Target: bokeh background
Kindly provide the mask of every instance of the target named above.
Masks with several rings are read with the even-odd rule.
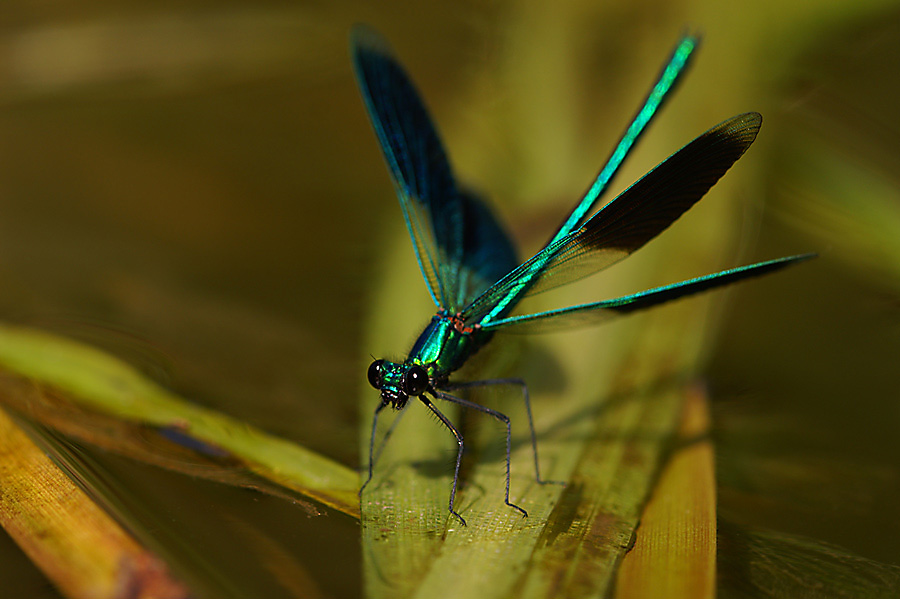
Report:
[[[877,591],[898,580],[900,472],[900,295],[900,127],[897,120],[900,59],[900,7],[895,1],[764,1],[743,5],[713,2],[383,2],[129,3],[6,0],[0,17],[0,318],[72,336],[111,350],[181,394],[357,467],[358,403],[371,353],[402,352],[431,314],[424,286],[409,288],[409,305],[399,307],[397,347],[364,347],[371,292],[390,268],[414,268],[411,251],[400,265],[386,249],[404,232],[390,183],[353,80],[346,35],[355,22],[367,22],[385,34],[423,91],[462,177],[487,194],[526,252],[537,248],[590,182],[681,33],[699,30],[704,40],[692,70],[617,180],[619,190],[703,130],[736,113],[758,109],[766,118],[760,138],[738,167],[747,169],[740,188],[694,209],[728,214],[721,230],[693,229],[687,216],[680,235],[707,237],[721,249],[721,267],[814,250],[819,260],[721,294],[713,330],[707,330],[705,380],[712,396],[719,492],[719,589],[722,596],[792,596],[792,573],[839,568],[855,581],[818,590],[821,596],[851,596],[853,588]],[[338,513],[312,518],[285,499],[171,472],[63,438],[87,484],[109,488],[121,515],[206,592],[220,596],[358,596],[361,586],[357,523]],[[8,538],[1,536],[0,569],[9,597],[55,597],[57,593]],[[648,286],[703,274],[692,271],[655,273],[653,244],[620,268],[648,269]]]

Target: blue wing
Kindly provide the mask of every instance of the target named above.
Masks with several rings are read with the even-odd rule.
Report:
[[[488,209],[474,194],[461,191],[456,184],[449,161],[437,132],[417,91],[381,36],[367,27],[355,26],[351,34],[351,51],[359,85],[371,120],[393,179],[420,268],[436,305],[454,313],[515,266],[517,262],[510,240]]]
[[[680,40],[654,86],[651,90],[642,107],[637,113],[605,164],[583,198],[553,236],[550,243],[555,242],[569,234],[582,224],[586,216],[593,208],[606,189],[631,149],[674,88],[689,64],[690,58],[699,44],[699,38],[692,36],[685,36]]]
[[[790,265],[816,257],[816,254],[803,254],[753,264],[735,268],[673,284],[613,299],[573,306],[556,310],[495,320],[482,328],[492,331],[523,333],[545,332],[553,330],[562,330],[573,327],[601,323],[623,315],[657,306],[674,300],[717,288],[749,278],[765,275]]]
[[[461,191],[460,196],[463,218],[462,261],[456,281],[456,292],[449,306],[451,313],[455,313],[485,291],[491,285],[513,270],[519,264],[517,256],[510,239],[486,205],[470,191]]]
[[[626,257],[659,234],[702,197],[747,149],[755,139],[761,124],[761,116],[757,113],[746,113],[732,118],[702,134],[656,167],[596,213],[578,230],[553,242],[488,289],[460,313],[466,324],[486,326],[496,320],[504,318],[525,295],[547,290],[592,274]]]

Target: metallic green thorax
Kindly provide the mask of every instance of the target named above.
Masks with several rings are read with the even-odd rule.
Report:
[[[466,360],[488,340],[489,335],[477,329],[463,329],[458,326],[458,322],[452,317],[439,313],[434,316],[431,322],[419,337],[410,352],[407,362],[419,364],[425,366],[432,378],[440,378],[460,368]]]
[[[403,381],[412,367],[417,366],[424,368],[428,376],[430,386],[440,387],[445,384],[449,375],[458,369],[489,340],[492,334],[479,328],[463,328],[458,319],[443,312],[436,314],[417,340],[403,363],[381,361],[381,394],[383,402],[390,402],[395,409],[403,408],[409,395]]]

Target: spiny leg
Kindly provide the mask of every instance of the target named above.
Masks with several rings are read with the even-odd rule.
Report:
[[[374,414],[369,446],[368,472],[368,476],[366,480],[359,490],[358,494],[361,498],[363,491],[372,479],[373,475],[374,459],[374,445],[376,433],[378,417],[381,411],[386,407],[387,403],[380,403],[376,408]],[[388,437],[393,429],[393,425],[387,434]]]
[[[445,415],[444,416],[424,394],[418,397],[439,419],[455,436],[459,446],[449,503],[449,509],[450,513],[457,517],[464,526],[467,525],[465,519],[458,513],[454,509],[455,496],[457,491],[458,477],[461,462],[463,454],[464,444],[462,436]]]
[[[535,429],[533,419],[528,388],[524,380],[519,378],[505,378],[501,379],[489,379],[477,381],[450,383],[443,388],[450,390],[493,385],[514,385],[521,388],[529,424],[530,437],[533,450],[533,454],[536,480],[539,484],[554,484],[565,485],[566,483],[562,481],[550,480],[545,480],[541,477]],[[507,451],[507,461],[509,461],[509,445]]]
[[[491,416],[505,424],[507,429],[506,442],[506,476],[505,499],[505,504],[517,510],[527,517],[527,512],[519,506],[510,502],[509,498],[510,488],[510,459],[511,437],[511,424],[510,420],[506,415],[471,401],[450,395],[441,391],[433,391],[436,397],[455,403],[464,407],[480,411]]]
[[[373,463],[377,463],[384,449],[392,435],[402,419],[402,418],[407,411],[404,407],[399,410],[396,416],[378,445],[377,449],[375,450],[374,455],[369,461]]]

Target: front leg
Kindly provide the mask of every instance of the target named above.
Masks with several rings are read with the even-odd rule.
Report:
[[[464,446],[464,442],[463,437],[444,414],[438,410],[434,404],[423,394],[418,397],[422,402],[455,436],[459,447],[456,462],[452,486],[449,503],[449,509],[450,513],[457,517],[464,526],[466,526],[466,522],[464,518],[454,510],[455,497],[457,489],[459,471],[463,454]]]
[[[358,495],[361,497],[364,490],[373,477],[373,471],[375,458],[374,453],[374,446],[378,420],[378,416],[387,404],[385,403],[380,403],[375,409],[370,437],[368,463],[368,476],[366,480],[359,490]],[[393,427],[388,432],[388,437]]]

